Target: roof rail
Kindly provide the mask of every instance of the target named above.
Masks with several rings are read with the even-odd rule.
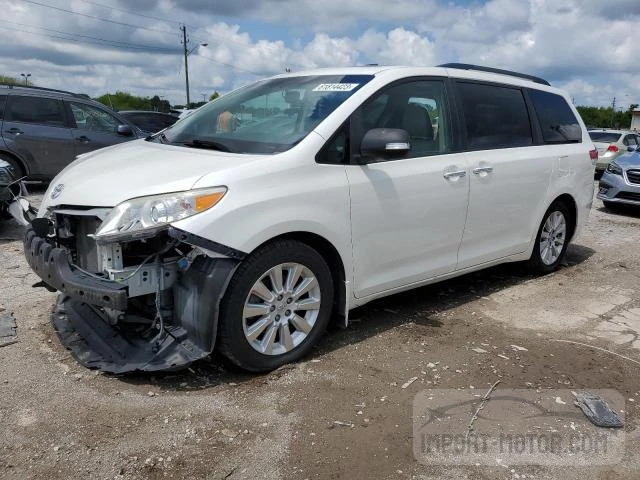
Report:
[[[20,89],[31,89],[35,90],[53,92],[58,93],[62,93],[81,98],[91,98],[85,94],[79,94],[68,91],[56,89],[42,87],[34,86],[14,85],[6,84],[1,84],[0,87],[11,89],[17,88]]]
[[[511,76],[526,79],[544,85],[550,86],[549,82],[539,77],[506,70],[469,64],[457,63],[447,63],[445,64],[438,65],[438,67],[468,70],[473,70],[499,74]]]

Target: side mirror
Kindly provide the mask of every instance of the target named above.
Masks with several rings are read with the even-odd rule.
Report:
[[[118,135],[127,136],[133,136],[133,132],[132,128],[128,125],[124,124],[117,126],[117,133]]]
[[[375,128],[366,132],[362,140],[360,148],[360,152],[363,158],[362,164],[372,162],[378,159],[392,159],[401,158],[407,155],[411,149],[410,136],[406,130],[401,129],[379,128]]]

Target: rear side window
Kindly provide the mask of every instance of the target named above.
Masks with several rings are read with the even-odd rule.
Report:
[[[574,114],[564,98],[559,95],[547,92],[536,90],[530,90],[529,92],[542,132],[544,143],[578,143],[582,141],[582,131]]]
[[[4,117],[4,114],[7,96],[5,95],[0,95],[0,119],[1,121]]]
[[[520,89],[491,85],[460,82],[457,84],[463,109],[467,138],[468,148],[473,150],[518,147],[532,145],[533,141],[531,125],[528,112],[523,94]]]
[[[51,126],[63,127],[65,124],[62,102],[56,99],[34,97],[28,96],[14,96],[12,95],[6,108],[5,121],[11,121]]]

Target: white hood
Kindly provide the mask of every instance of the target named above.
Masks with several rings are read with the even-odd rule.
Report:
[[[126,200],[136,197],[189,190],[202,176],[227,170],[263,158],[259,155],[233,154],[215,151],[174,146],[139,140],[106,148],[82,156],[62,171],[52,182],[43,199],[41,210],[58,205],[71,205],[101,207],[112,207]],[[51,199],[52,191],[62,189],[55,199]]]

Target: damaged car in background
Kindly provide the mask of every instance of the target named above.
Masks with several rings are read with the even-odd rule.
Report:
[[[28,226],[30,221],[36,216],[36,212],[27,199],[28,192],[21,178],[17,178],[12,167],[12,165],[0,158],[0,219],[8,217],[13,217],[21,226]]]
[[[25,257],[46,288],[60,292],[51,320],[60,340],[84,366],[115,373],[180,369],[216,350],[241,367],[253,371],[268,371],[307,355],[332,321],[345,327],[349,310],[381,297],[504,262],[526,261],[535,272],[550,272],[558,267],[569,243],[585,223],[592,201],[595,148],[567,95],[537,77],[475,66],[452,64],[439,67],[355,67],[280,75],[234,91],[210,103],[165,130],[147,138],[81,155],[53,180],[24,239]]]

